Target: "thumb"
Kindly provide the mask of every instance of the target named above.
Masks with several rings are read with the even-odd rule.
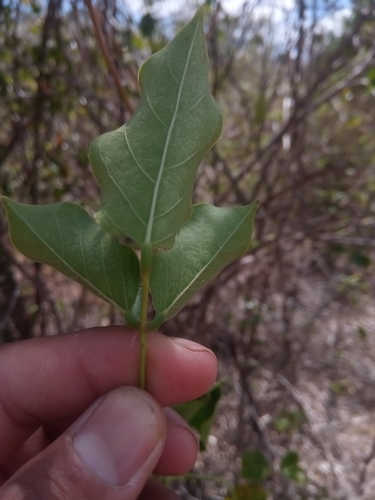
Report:
[[[39,499],[60,500],[136,500],[156,465],[163,450],[166,436],[166,424],[163,412],[157,402],[147,393],[138,389],[128,387],[117,389],[96,401],[73,425],[52,444],[18,471],[0,490],[0,497],[4,500],[19,499],[35,500]]]

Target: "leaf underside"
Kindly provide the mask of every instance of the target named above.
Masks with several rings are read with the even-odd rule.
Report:
[[[111,303],[123,311],[130,309],[133,305],[140,285],[139,261],[133,250],[122,245],[106,233],[95,223],[84,209],[78,205],[71,203],[60,203],[43,206],[36,206],[20,204],[4,197],[3,202],[7,212],[9,222],[11,239],[15,247],[26,256],[34,261],[46,263],[83,285],[97,295]]]
[[[256,203],[245,207],[219,208],[208,205],[192,205],[192,192],[196,171],[204,155],[219,138],[222,127],[222,117],[218,106],[210,92],[208,61],[203,29],[204,8],[201,8],[187,26],[163,49],[148,59],[140,69],[139,80],[141,97],[138,109],[128,123],[116,130],[98,137],[90,148],[90,161],[96,178],[101,188],[101,205],[93,220],[83,208],[76,204],[64,203],[42,206],[21,205],[6,198],[3,199],[8,216],[11,237],[15,247],[30,259],[49,264],[125,312],[128,323],[138,329],[140,312],[140,267],[138,257],[130,247],[142,248],[142,260],[153,248],[150,284],[156,316],[149,326],[157,328],[163,321],[172,317],[210,280],[214,278],[228,263],[244,254],[250,246]]]
[[[171,250],[159,250],[154,254],[150,281],[154,307],[157,314],[162,314],[166,320],[175,315],[189,300],[196,293],[210,280],[217,276],[222,269],[233,260],[241,256],[248,250],[252,234],[254,217],[257,206],[257,202],[245,207],[220,208],[210,205],[200,204],[195,206],[192,216],[181,228],[176,237],[175,244]]]
[[[94,217],[102,227],[122,241],[137,247],[168,248],[172,247],[176,233],[181,225],[192,213],[192,192],[196,171],[204,155],[216,143],[222,128],[222,117],[217,104],[211,94],[208,78],[209,67],[203,29],[204,9],[199,9],[190,23],[163,49],[148,59],[140,69],[139,80],[141,97],[139,107],[129,122],[115,131],[104,134],[94,141],[90,150],[90,162],[102,192],[101,208]]]

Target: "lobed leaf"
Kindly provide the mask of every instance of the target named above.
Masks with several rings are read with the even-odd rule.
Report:
[[[102,192],[101,208],[94,217],[102,227],[121,240],[138,247],[169,248],[173,246],[175,234],[192,213],[192,192],[196,171],[202,158],[218,139],[222,126],[222,118],[219,108],[210,92],[208,77],[209,67],[203,29],[204,8],[200,8],[194,17],[167,46],[147,60],[140,69],[139,80],[141,100],[138,109],[129,122],[115,131],[104,134],[95,140],[90,149],[90,162]]]
[[[3,196],[3,201],[8,217],[12,242],[17,249],[30,259],[48,264],[86,287],[97,295],[116,306],[123,311],[131,309],[135,301],[140,284],[139,261],[133,250],[120,244],[99,227],[81,206],[71,203],[60,203],[43,206],[34,206],[17,203]]]
[[[185,403],[174,405],[173,409],[183,417],[191,427],[197,430],[200,435],[200,450],[205,451],[210,432],[213,422],[217,406],[221,397],[221,383],[217,382],[211,389],[211,390],[199,398]]]
[[[248,250],[252,236],[253,224],[257,203],[242,207],[222,208],[203,204],[195,205],[192,216],[181,228],[176,237],[175,244],[171,250],[158,250],[153,257],[150,282],[154,306],[157,315],[162,315],[164,320],[171,318],[188,302],[190,298],[210,280],[214,278],[229,263],[242,255]]]

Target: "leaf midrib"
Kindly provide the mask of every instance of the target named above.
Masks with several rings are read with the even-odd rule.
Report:
[[[125,310],[117,303],[112,300],[100,290],[91,282],[86,278],[84,277],[67,263],[65,259],[61,258],[61,257],[33,228],[24,218],[15,212],[17,215],[44,245],[57,257],[59,261],[63,263],[72,273],[80,277],[88,286],[92,288],[103,298],[111,303],[116,307],[118,307],[121,311],[125,312]]]
[[[241,221],[230,234],[212,257],[195,277],[174,300],[167,309],[161,312],[166,315],[186,292],[193,285],[201,275],[218,255],[229,240],[245,221],[247,217],[251,216],[251,211],[245,215],[245,217]]]
[[[161,162],[158,174],[155,185],[150,212],[149,220],[147,226],[145,241],[146,246],[151,244],[152,232],[155,214],[156,204],[159,190],[169,146],[171,137],[175,122],[178,112],[182,91],[183,86],[193,47],[196,35],[199,27],[199,23],[197,23],[189,50],[177,97],[175,109],[170,126],[168,132]]]

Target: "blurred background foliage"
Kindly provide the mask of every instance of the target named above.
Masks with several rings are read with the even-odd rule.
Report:
[[[237,483],[237,497],[249,500],[259,498],[368,498],[369,469],[375,454],[375,430],[369,429],[363,441],[355,442],[363,454],[347,450],[333,431],[359,414],[371,421],[375,395],[366,391],[374,378],[373,322],[375,219],[375,4],[373,0],[270,0],[225,1],[206,1],[206,39],[210,59],[212,91],[224,114],[225,124],[221,138],[200,166],[194,199],[221,205],[245,204],[257,199],[261,202],[251,252],[230,266],[174,319],[162,327],[165,334],[181,334],[210,346],[219,356],[224,398],[212,436],[208,436],[208,454],[196,465]],[[39,204],[68,200],[79,202],[91,211],[98,206],[100,194],[86,158],[91,141],[99,134],[112,130],[128,120],[138,103],[137,71],[144,60],[162,47],[189,18],[199,3],[188,0],[100,0],[93,5],[87,0],[0,0],[0,192],[21,202]],[[45,266],[26,261],[10,247],[4,213],[0,212],[0,342],[9,342],[97,325],[122,324],[123,320],[113,308]],[[213,483],[186,482],[174,484],[185,498],[224,498],[227,493]],[[243,456],[247,463],[245,483],[241,482],[241,465],[235,457]],[[259,480],[254,480],[253,461],[258,457]]]

